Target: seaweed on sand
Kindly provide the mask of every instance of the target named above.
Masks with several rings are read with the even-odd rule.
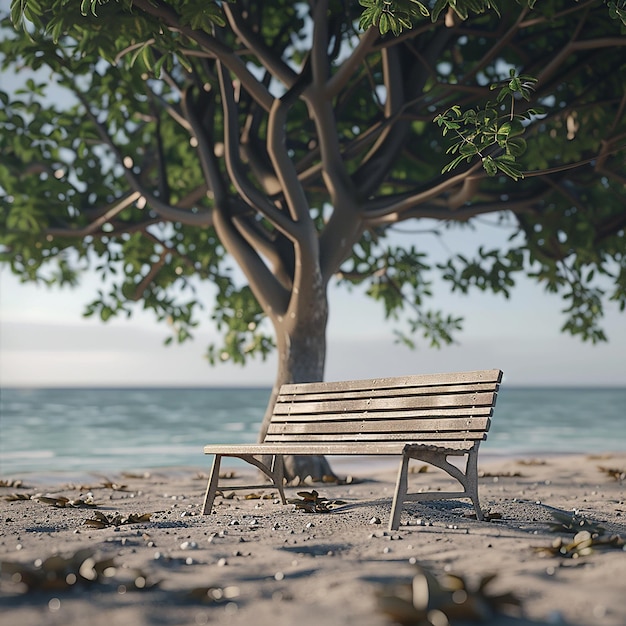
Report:
[[[626,470],[622,469],[603,467],[605,466],[598,466],[598,470],[604,473],[608,476],[612,478],[616,481],[621,482],[626,479]]]
[[[587,531],[593,536],[598,536],[604,534],[605,529],[594,522],[588,520],[583,517],[579,517],[576,512],[570,514],[560,511],[554,510],[550,513],[558,523],[551,525],[550,530],[553,532],[568,532],[576,534],[582,531]]]
[[[4,500],[9,502],[22,501],[31,500],[31,495],[29,494],[17,493],[13,493],[2,497]]]
[[[534,548],[535,552],[543,556],[555,556],[575,559],[592,554],[595,550],[605,548],[614,548],[623,550],[625,547],[625,540],[618,535],[614,535],[606,537],[595,535],[585,530],[576,534],[573,539],[569,539],[557,538],[550,546],[539,546]]]
[[[470,585],[463,576],[448,574],[439,578],[420,566],[410,585],[398,586],[380,595],[378,601],[380,609],[394,621],[405,626],[448,626],[460,620],[484,622],[494,619],[498,614],[520,612],[521,602],[513,593],[493,594],[488,592],[487,588],[494,579],[495,575],[484,576],[476,585]]]
[[[0,580],[8,582],[10,587],[21,593],[36,591],[66,591],[79,587],[91,586],[96,584],[108,586],[119,591],[121,586],[126,590],[137,590],[151,588],[159,583],[149,581],[143,570],[118,567],[112,558],[97,559],[91,549],[82,549],[67,557],[53,555],[43,559],[38,559],[32,564],[9,561],[0,561]]]
[[[24,488],[23,481],[19,479],[0,479],[0,488]]]
[[[60,508],[77,508],[88,507],[93,508],[98,506],[91,493],[82,494],[76,498],[69,498],[64,496],[46,495],[39,493],[35,495],[19,493],[13,493],[3,497],[3,499],[9,502],[24,501],[35,501]]]

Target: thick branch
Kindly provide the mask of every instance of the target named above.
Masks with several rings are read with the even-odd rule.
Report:
[[[544,68],[537,77],[537,81],[535,88],[540,87],[572,53],[577,51],[592,50],[611,47],[617,48],[626,46],[626,37],[609,37],[605,38],[577,41],[572,41],[561,49]]]
[[[188,89],[182,94],[181,104],[189,122],[198,143],[198,150],[201,166],[210,191],[213,195],[215,201],[218,205],[226,202],[228,193],[226,185],[222,178],[215,154],[214,145],[212,140],[205,130],[197,115],[193,104],[191,101],[190,89]]]
[[[521,199],[517,201],[503,201],[499,200],[494,202],[478,203],[457,209],[429,204],[422,205],[410,211],[397,215],[371,219],[367,218],[365,223],[369,226],[392,224],[411,219],[433,219],[441,221],[455,221],[459,222],[466,221],[476,216],[507,211],[517,215],[535,209],[537,204],[542,201],[549,191],[544,191],[532,197]]]
[[[370,27],[360,39],[358,44],[350,56],[342,64],[335,74],[331,77],[326,86],[325,94],[326,98],[331,99],[337,96],[341,90],[345,87],[356,71],[358,67],[372,49],[374,43],[378,38],[378,30],[374,27]]]
[[[230,216],[227,206],[216,206],[214,224],[221,242],[237,262],[247,278],[250,287],[254,295],[264,312],[274,321],[279,317],[285,314],[289,301],[289,291],[282,287],[280,283],[241,233]]]
[[[307,225],[308,215],[308,203],[296,171],[287,150],[285,135],[288,111],[293,102],[297,99],[305,85],[306,76],[302,76],[296,84],[281,98],[275,100],[268,119],[267,140],[267,151],[277,177],[284,194],[293,222],[298,224],[299,240],[303,232],[302,228]]]
[[[239,159],[239,138],[237,114],[232,85],[230,78],[222,64],[218,61],[218,70],[224,118],[225,138],[225,160],[228,172],[232,182],[239,193],[247,202],[271,222],[278,230],[291,239],[295,239],[296,233],[293,222],[264,196],[246,177]]]
[[[385,141],[381,142],[376,150],[371,152],[367,160],[362,163],[358,170],[353,176],[356,186],[360,190],[362,197],[369,197],[383,180],[391,164],[405,144],[407,139],[407,130],[410,124],[408,120],[400,120],[394,124],[392,129]],[[440,29],[435,35],[430,43],[424,56],[425,63],[427,68],[431,67],[449,42],[453,29]],[[422,92],[428,76],[428,71],[422,72],[420,67],[414,67],[405,81],[406,92],[404,96],[408,101],[417,94]]]
[[[481,162],[474,165],[467,170],[440,183],[423,191],[405,196],[394,202],[390,202],[388,197],[373,200],[364,204],[364,210],[361,217],[369,222],[375,219],[387,217],[393,215],[400,214],[414,208],[418,205],[429,201],[439,196],[443,193],[459,185],[464,183],[466,178],[471,175],[481,168]]]
[[[267,89],[248,69],[245,64],[232,50],[204,31],[195,30],[188,26],[181,25],[178,14],[168,5],[160,0],[134,0],[133,7],[161,20],[167,25],[182,33],[210,52],[238,77],[244,87],[251,95],[267,112],[270,108],[274,99]]]
[[[241,234],[255,250],[269,262],[273,270],[273,274],[285,289],[291,289],[293,285],[293,278],[290,272],[288,271],[278,250],[278,244],[275,237],[270,237],[268,232],[261,227],[261,225],[249,217],[248,218],[241,216],[234,219],[235,224]]]
[[[190,211],[181,210],[174,206],[168,204],[147,190],[141,183],[140,179],[134,174],[130,168],[123,166],[124,176],[132,189],[145,198],[151,208],[163,218],[170,221],[178,221],[187,225],[204,226],[210,226],[212,219],[210,211],[194,213]],[[76,88],[74,92],[83,105],[88,116],[94,124],[102,140],[112,151],[120,164],[123,164],[123,157],[120,151],[111,138],[106,128],[92,111],[86,98],[82,92]]]
[[[233,31],[241,40],[256,56],[265,68],[288,88],[292,87],[298,77],[297,73],[286,64],[267,46],[263,40],[259,37],[248,27],[247,22],[242,18],[240,9],[235,5],[224,2],[222,7],[231,27]]]

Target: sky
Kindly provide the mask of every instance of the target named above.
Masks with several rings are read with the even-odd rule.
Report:
[[[504,370],[504,381],[514,385],[626,385],[626,316],[612,306],[607,309],[604,326],[610,342],[598,345],[583,344],[579,339],[561,334],[563,301],[544,292],[541,286],[522,280],[510,299],[476,292],[466,296],[450,294],[444,286],[436,285],[432,307],[465,317],[465,331],[458,336],[458,344],[436,350],[419,340],[415,352],[394,342],[393,325],[385,321],[381,306],[360,294],[331,287],[326,380],[330,380],[496,368]],[[53,290],[19,283],[6,267],[0,269],[0,387],[75,386],[179,386],[272,385],[276,370],[276,359],[255,360],[244,368],[226,364],[211,367],[203,356],[209,343],[217,339],[209,323],[201,324],[192,343],[164,346],[168,331],[147,314],[139,310],[130,320],[116,319],[106,324],[81,317],[85,306],[94,296],[99,284],[93,276],[86,276],[78,289]],[[475,233],[456,229],[439,238],[429,235],[399,235],[399,241],[416,244],[418,248],[442,259],[452,252],[472,253],[479,244],[498,245],[506,240],[505,234],[486,219]],[[26,79],[0,74],[3,90]],[[208,288],[200,287],[210,311]],[[0,0],[0,10],[8,8],[9,0]]]
[[[563,301],[526,279],[517,286],[510,299],[478,292],[465,296],[452,294],[442,285],[436,285],[432,306],[465,317],[464,331],[458,337],[458,343],[436,351],[418,338],[417,351],[394,343],[393,323],[385,321],[381,307],[358,292],[331,287],[326,380],[331,380],[497,368],[504,370],[504,381],[514,385],[560,385],[571,386],[626,385],[626,316],[613,307],[607,309],[604,327],[611,341],[593,346],[561,332]],[[272,385],[276,370],[276,359],[254,360],[244,368],[223,363],[211,368],[204,356],[207,345],[217,338],[209,322],[201,324],[192,343],[164,346],[169,331],[141,310],[129,320],[117,319],[105,324],[81,315],[100,283],[92,276],[86,276],[79,289],[51,289],[22,284],[4,268],[0,270],[0,386],[181,386]],[[475,235],[455,230],[441,239],[422,235],[418,240],[423,249],[443,258],[449,251],[468,252],[480,243],[501,243],[504,235],[493,226],[483,225]],[[206,295],[208,305],[208,287],[200,287],[200,295]]]

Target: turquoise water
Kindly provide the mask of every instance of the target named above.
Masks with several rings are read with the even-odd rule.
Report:
[[[204,389],[157,388],[153,389],[1,389],[0,394],[0,476],[9,476],[21,472],[76,471],[116,471],[175,466],[208,466],[208,460],[202,455],[202,445],[209,443],[242,443],[255,441],[270,393],[269,389],[216,388]],[[481,454],[512,455],[588,452],[626,451],[626,388],[502,388],[499,394],[488,440],[481,447]]]

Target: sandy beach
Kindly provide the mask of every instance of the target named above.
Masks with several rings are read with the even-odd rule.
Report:
[[[599,455],[481,460],[480,498],[490,521],[471,519],[472,506],[466,501],[445,501],[406,505],[399,531],[386,531],[395,476],[395,461],[332,464],[339,474],[351,476],[347,484],[304,485],[286,490],[290,498],[299,499],[297,492],[315,490],[330,503],[330,512],[308,514],[294,505],[280,506],[271,489],[251,494],[224,490],[211,516],[199,515],[208,466],[93,477],[78,485],[59,475],[2,477],[0,543],[0,623],[27,626],[141,624],[334,625],[384,626],[405,615],[405,624],[461,624],[478,615],[493,624],[555,624],[615,626],[626,625],[626,554],[617,535],[626,538],[626,453]],[[422,473],[418,462],[411,480],[414,489],[438,490],[446,485],[446,478],[434,467]],[[481,593],[477,591],[482,578],[495,575]],[[250,470],[237,466],[232,481]]]

